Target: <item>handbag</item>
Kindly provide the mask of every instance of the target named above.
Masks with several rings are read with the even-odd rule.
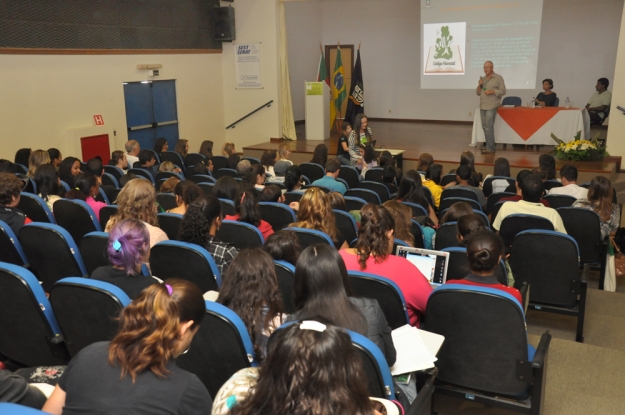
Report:
[[[615,241],[615,237],[610,236],[610,243],[614,250],[613,253],[615,269],[615,273],[616,277],[620,277],[625,275],[625,258],[618,243]]]

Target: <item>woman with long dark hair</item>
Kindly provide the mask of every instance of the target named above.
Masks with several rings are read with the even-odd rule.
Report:
[[[442,177],[442,165],[435,163],[430,165],[426,171],[425,180],[421,183],[429,189],[433,199],[433,203],[437,209],[440,205],[440,199],[443,189],[440,184]],[[456,184],[455,181],[448,184],[452,186]]]
[[[205,315],[205,304],[198,287],[188,281],[177,279],[168,279],[162,284],[154,284],[144,290],[126,307],[122,310],[119,319],[119,329],[112,341],[94,343],[84,348],[71,360],[54,391],[44,406],[42,411],[56,415],[66,414],[127,413],[132,407],[132,412],[139,415],[156,414],[192,414],[205,413],[212,405],[211,397],[197,376],[177,367],[174,360],[188,349]]]
[[[279,230],[270,236],[265,242],[263,248],[268,253],[269,253],[274,260],[283,260],[295,266],[298,259],[301,253],[301,247],[299,243],[299,240],[295,232],[287,230]]]
[[[422,180],[420,174],[415,170],[409,170],[403,175],[398,188],[397,200],[400,201],[408,202],[417,204],[423,207],[434,224],[438,224],[438,219],[434,210],[427,199],[424,192]]]
[[[555,159],[552,155],[548,154],[541,154],[539,157],[539,166],[540,170],[544,170],[547,174],[546,180],[556,180],[556,164]]]
[[[276,163],[276,159],[277,153],[275,150],[267,150],[263,152],[261,158],[261,162],[260,164],[264,167],[266,172],[272,176],[275,176],[274,167]]]
[[[169,148],[168,143],[166,139],[162,137],[160,137],[156,139],[153,150],[156,152],[159,158],[159,160],[162,154],[162,153],[168,151]]]
[[[394,363],[396,358],[396,353],[391,336],[391,330],[377,301],[372,299],[355,297],[351,287],[345,263],[335,248],[320,244],[310,246],[303,251],[297,262],[294,280],[294,301],[296,309],[295,314],[289,316],[289,320],[300,320],[311,319],[319,316],[326,319],[334,325],[351,330],[366,336],[376,344],[384,354],[390,368]]]
[[[362,161],[361,165],[357,167],[361,168],[361,176],[364,178],[368,170],[379,165],[378,164],[377,156],[375,150],[371,144],[364,145],[362,143],[359,147],[361,153]]]
[[[300,190],[302,185],[302,174],[301,170],[298,166],[294,165],[287,168],[284,178],[284,184],[289,192],[296,190]]]
[[[60,179],[70,186],[70,188],[73,187],[75,178],[81,171],[81,162],[77,158],[73,157],[66,157],[59,166],[59,173]]]
[[[506,158],[500,157],[495,160],[494,165],[493,174],[488,174],[485,178],[485,180],[493,176],[511,177],[510,174],[510,167],[509,162]],[[498,193],[505,192],[510,185],[507,180],[500,179],[496,179],[492,181],[492,193]]]
[[[35,172],[34,179],[36,185],[39,192],[39,196],[45,201],[51,211],[53,208],[53,204],[61,198],[60,180],[59,175],[54,165],[50,164],[38,166]]]
[[[236,180],[232,177],[228,176],[223,176],[217,180],[213,188],[213,193],[217,198],[221,198],[229,200],[234,201],[236,194],[238,190],[238,184]]]
[[[173,213],[183,215],[185,214],[187,209],[190,204],[202,195],[202,189],[195,183],[190,180],[184,180],[177,183],[174,189],[174,195],[175,193],[177,207],[166,211],[169,213]]]
[[[14,162],[17,164],[20,164],[28,168],[29,162],[29,158],[32,152],[31,148],[22,148],[17,151],[14,158]]]
[[[210,140],[204,140],[201,144],[200,148],[199,153],[205,156],[208,160],[212,159],[213,155],[212,151],[214,143]]]
[[[433,156],[429,153],[422,153],[419,157],[418,164],[416,169],[417,171],[426,172],[429,168],[434,162]]]
[[[262,164],[253,164],[244,171],[243,176],[243,183],[247,185],[251,186],[258,190],[262,191],[264,187],[265,177],[265,169]]]
[[[97,219],[99,220],[99,214],[101,209],[107,205],[106,203],[97,201],[95,199],[99,193],[100,184],[95,175],[90,172],[81,172],[75,177],[74,188],[71,189],[66,193],[65,198],[70,199],[76,199],[84,201],[92,208]]]
[[[405,298],[411,325],[418,326],[422,315],[424,315],[428,296],[433,289],[417,267],[402,257],[391,255],[394,243],[394,219],[388,210],[381,206],[370,204],[366,204],[361,210],[361,223],[355,248],[344,249],[339,252],[345,263],[347,270],[361,271],[383,276],[392,280],[399,286]]]
[[[282,324],[283,319],[282,312],[282,298],[278,286],[274,263],[270,255],[260,248],[243,249],[232,262],[223,280],[217,301],[235,312],[244,322],[251,338],[256,356],[259,360],[263,360],[266,354],[267,341],[271,333]]]
[[[618,230],[620,219],[620,210],[617,204],[612,203],[612,195],[613,191],[611,183],[608,179],[603,176],[597,176],[591,180],[586,199],[579,199],[573,203],[572,207],[579,207],[592,210],[598,214],[600,218],[601,234],[602,238],[605,238]]]
[[[315,147],[313,154],[313,156],[310,162],[318,164],[325,168],[328,158],[328,147],[324,144],[320,144]]]
[[[480,186],[482,181],[483,177],[482,173],[477,172],[475,168],[475,157],[472,152],[467,150],[462,153],[461,152],[460,165],[466,165],[470,168],[471,172],[471,177],[474,183],[473,186]]]
[[[261,214],[257,199],[257,192],[253,189],[241,189],[235,198],[235,205],[236,215],[227,215],[224,219],[247,223],[257,227],[262,234],[264,239],[266,239],[274,233],[272,226],[267,222],[261,219]]]
[[[179,139],[177,143],[176,142],[175,151],[176,153],[180,154],[183,160],[184,161],[189,151],[189,147],[188,140],[184,139]]]

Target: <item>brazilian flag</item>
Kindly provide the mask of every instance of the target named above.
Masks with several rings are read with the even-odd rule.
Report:
[[[344,70],[341,55],[340,46],[338,46],[334,71],[332,79],[332,91],[333,105],[331,105],[331,114],[330,112],[331,125],[333,124],[338,114],[340,115],[343,102],[347,96],[345,83],[344,80]]]

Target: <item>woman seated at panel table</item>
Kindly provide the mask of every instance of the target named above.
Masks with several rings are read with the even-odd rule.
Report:
[[[541,107],[555,107],[556,100],[557,98],[556,93],[552,91],[553,87],[553,83],[552,79],[544,79],[542,83],[543,88],[544,92],[539,93],[535,100],[536,106]]]

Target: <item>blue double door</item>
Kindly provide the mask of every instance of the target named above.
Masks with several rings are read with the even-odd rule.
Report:
[[[132,82],[124,83],[124,91],[126,115],[129,140],[137,140],[142,149],[153,149],[156,138],[163,137],[168,141],[169,151],[173,151],[179,137],[175,80],[165,80],[163,81],[139,82]]]

